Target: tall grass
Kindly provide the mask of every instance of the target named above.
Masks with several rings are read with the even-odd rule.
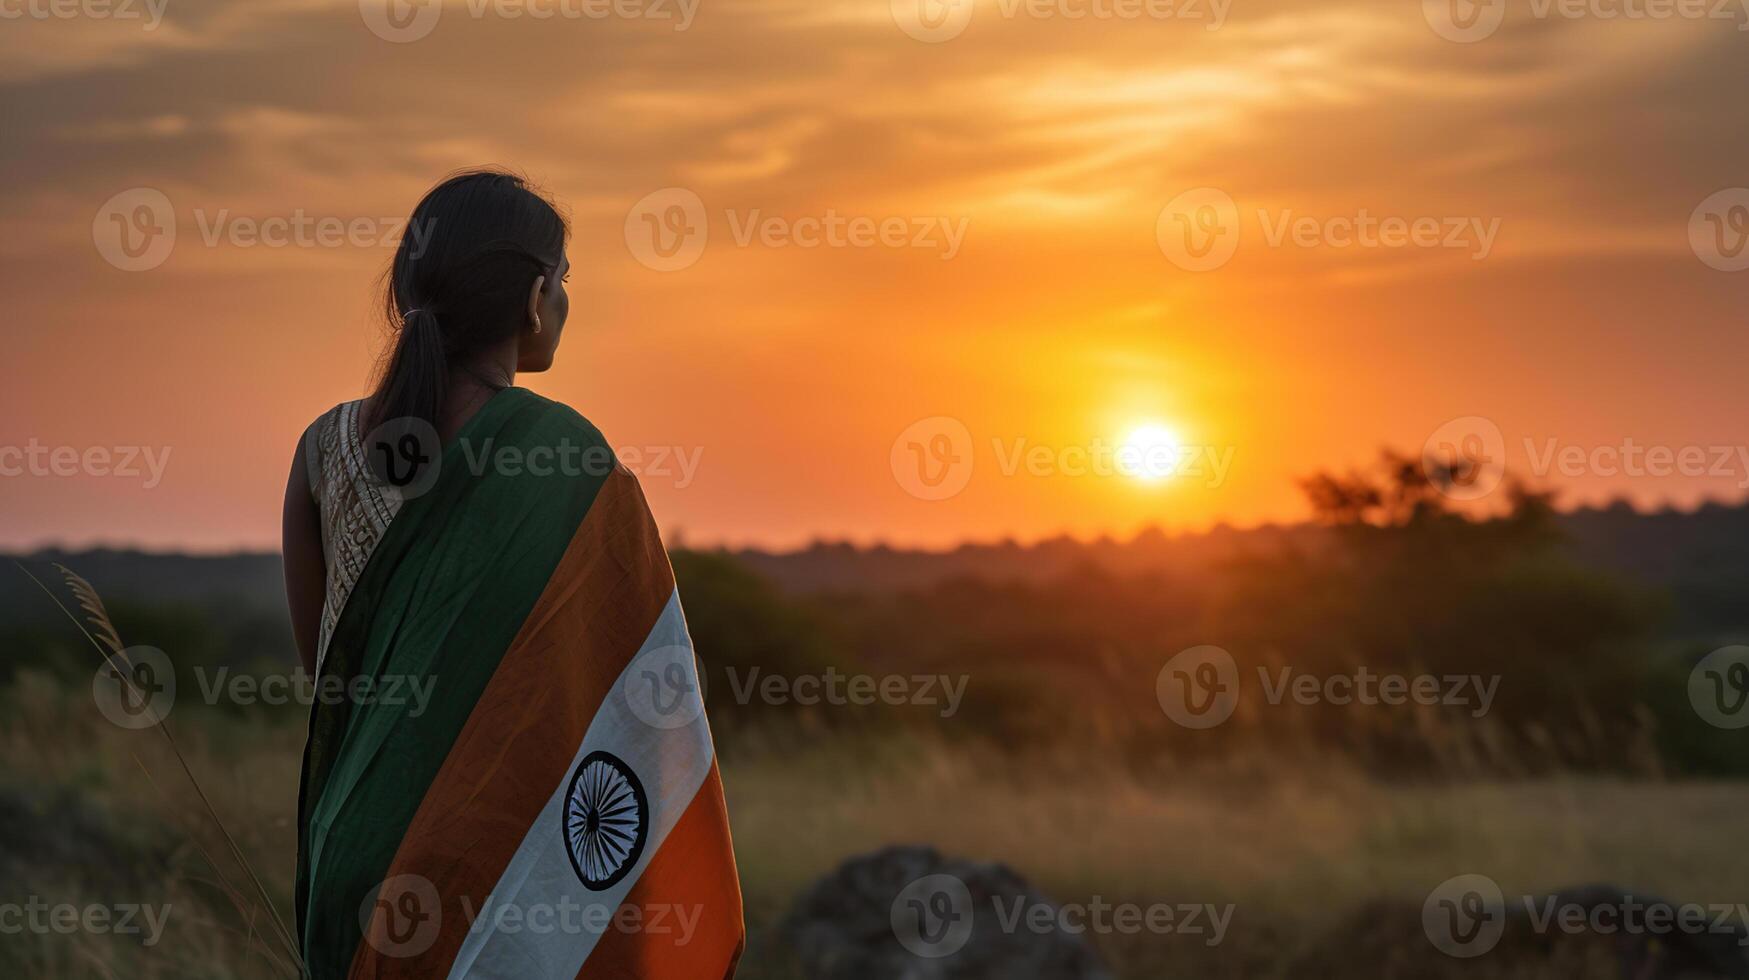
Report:
[[[1306,976],[1305,965],[1355,940],[1356,922],[1381,906],[1414,910],[1432,886],[1456,873],[1488,873],[1510,894],[1601,880],[1694,903],[1734,901],[1749,893],[1749,866],[1732,859],[1749,788],[1741,784],[1568,776],[1384,784],[1334,760],[1320,767],[1257,758],[1245,771],[1192,762],[1151,774],[1090,758],[1072,770],[922,735],[805,739],[768,730],[723,740],[721,751],[752,937],[742,976],[758,980],[789,975],[776,925],[798,893],[844,858],[891,843],[929,843],[950,854],[1007,863],[1059,902],[1234,903],[1236,910],[1227,940],[1214,948],[1191,936],[1100,936],[1092,940],[1122,977]],[[56,901],[169,903],[173,909],[165,939],[153,948],[101,936],[13,936],[0,946],[0,975],[87,977],[273,977],[281,974],[178,828],[184,805],[151,791],[133,755],[152,767],[175,765],[147,732],[122,731],[99,717],[86,690],[29,671],[0,695],[0,820],[12,835],[0,873],[9,902],[33,893]],[[179,745],[277,906],[288,908],[296,837],[293,821],[303,717],[295,706],[244,714],[177,707]],[[1428,951],[1411,918],[1409,931],[1388,937],[1407,964]],[[1355,962],[1352,975],[1389,975]]]
[[[273,902],[254,867],[219,814],[176,739],[168,719],[157,716],[150,727],[160,735],[175,768],[155,770],[136,752],[131,754],[144,779],[177,818],[189,845],[200,854],[210,873],[208,881],[217,887],[229,902],[251,947],[260,935],[262,957],[278,971],[295,978],[304,972],[299,946]],[[96,590],[88,581],[62,564],[55,565],[85,616],[81,621],[58,596],[20,562],[14,564],[54,602],[97,651],[104,665],[132,689],[136,666]],[[223,842],[222,860],[203,842],[211,838]],[[145,692],[132,690],[134,696],[145,699]],[[176,780],[168,788],[162,777]],[[233,876],[240,876],[244,884],[233,883]]]

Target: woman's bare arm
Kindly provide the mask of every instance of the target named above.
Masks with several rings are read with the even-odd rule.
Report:
[[[286,489],[282,522],[282,551],[286,591],[294,638],[302,666],[307,673],[314,675],[320,619],[325,591],[325,567],[318,509],[311,493],[303,442],[301,438],[293,459]]]

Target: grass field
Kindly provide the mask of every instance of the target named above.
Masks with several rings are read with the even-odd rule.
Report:
[[[1741,859],[1742,814],[1749,811],[1749,784],[1586,778],[1384,785],[1331,765],[1314,772],[1252,767],[1246,775],[1180,765],[1148,777],[1088,765],[1036,765],[930,742],[874,742],[771,735],[738,738],[721,747],[751,932],[743,977],[789,976],[776,925],[797,893],[843,858],[891,843],[928,843],[947,854],[1007,863],[1058,902],[1206,903],[1235,906],[1227,935],[1216,947],[1201,937],[1104,935],[1093,940],[1121,977],[1307,976],[1306,964],[1382,940],[1353,934],[1363,910],[1401,907],[1415,916],[1430,888],[1458,873],[1486,873],[1510,895],[1602,881],[1687,902],[1732,904],[1749,894],[1749,863]],[[0,971],[11,976],[246,977],[275,975],[179,824],[195,815],[192,798],[154,733],[120,731],[97,715],[88,692],[26,673],[1,698],[0,833],[5,834],[1,900],[172,906],[157,944],[86,932],[6,935]],[[269,717],[180,713],[171,719],[190,762],[282,909],[287,906],[295,851],[293,812],[302,731],[294,708]],[[1417,975],[1428,948],[1412,926],[1384,937],[1398,963],[1354,963],[1354,976]]]

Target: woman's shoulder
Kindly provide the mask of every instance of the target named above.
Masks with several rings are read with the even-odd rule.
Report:
[[[335,456],[343,439],[356,424],[355,418],[364,401],[360,399],[337,404],[321,414],[308,424],[300,437],[299,452],[312,493],[318,492],[327,461]]]
[[[344,433],[347,425],[355,426],[358,414],[365,403],[365,399],[356,399],[337,404],[317,416],[306,428],[302,437],[306,447],[323,448],[332,448]]]
[[[527,405],[538,413],[541,427],[545,433],[575,438],[592,443],[607,444],[606,438],[599,428],[586,417],[566,403],[541,395],[524,388],[511,389]]]

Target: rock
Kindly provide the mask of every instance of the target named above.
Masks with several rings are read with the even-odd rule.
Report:
[[[896,846],[848,860],[799,897],[780,928],[804,977],[816,980],[1112,980],[1084,937],[1057,929],[1031,930],[1023,922],[1005,928],[996,903],[1008,912],[1019,899],[1023,911],[1046,906],[1054,916],[1058,908],[1007,866],[945,858],[929,846]]]

